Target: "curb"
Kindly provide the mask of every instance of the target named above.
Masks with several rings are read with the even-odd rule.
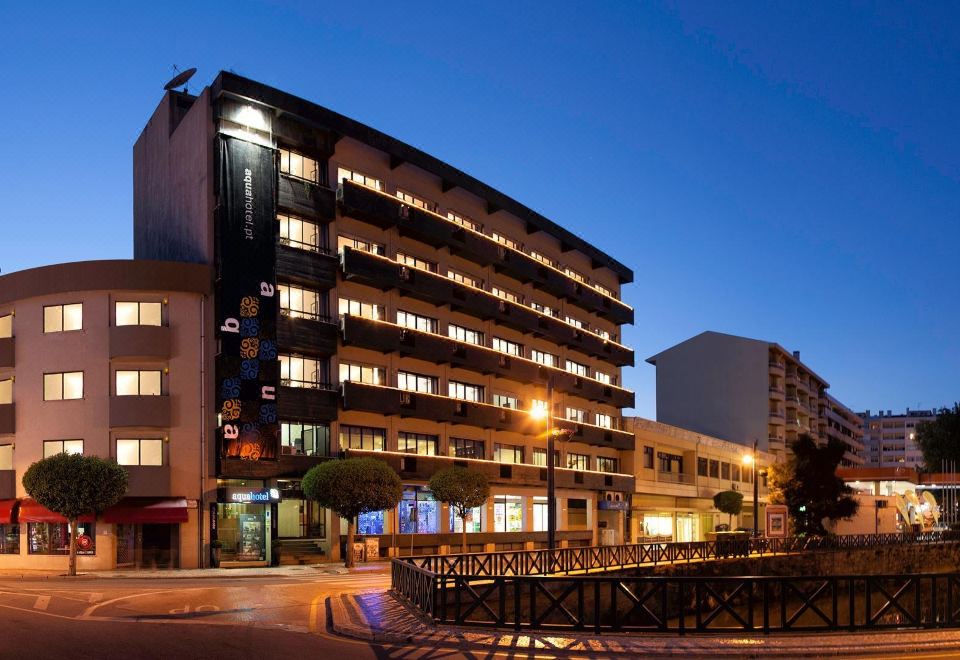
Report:
[[[247,574],[243,573],[232,574],[214,573],[209,572],[189,575],[181,573],[175,569],[165,573],[135,574],[121,572],[102,574],[81,573],[75,576],[70,576],[63,574],[0,574],[0,580],[49,581],[121,580],[152,580],[225,579],[255,579],[285,577],[319,577],[335,575],[350,575],[349,569],[342,568],[320,571],[305,571],[301,573],[284,572]]]
[[[326,602],[331,618],[331,629],[336,633],[344,636],[365,641],[382,643],[403,644],[414,643],[419,636],[413,633],[406,634],[388,630],[375,630],[365,623],[365,618],[361,612],[350,607],[347,603],[348,596],[333,596],[327,598]]]

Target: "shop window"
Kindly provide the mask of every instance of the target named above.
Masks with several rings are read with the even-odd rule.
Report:
[[[305,318],[313,320],[322,320],[326,307],[324,294],[318,291],[293,285],[279,284],[278,289],[280,311],[281,315],[296,318]]]
[[[7,314],[5,315],[0,315],[0,339],[9,338],[13,337],[13,330],[12,328],[13,314]]]
[[[360,535],[381,535],[385,533],[385,511],[370,511],[359,514],[357,521],[357,533]]]
[[[0,380],[0,405],[13,403],[13,379]]]
[[[533,531],[540,532],[548,531],[549,509],[547,498],[540,496],[535,496],[533,499]]]
[[[523,463],[523,446],[496,443],[494,447],[494,461],[509,464],[519,464]]]
[[[398,432],[398,451],[406,453],[429,456],[434,456],[438,454],[439,439],[437,435],[403,432]]]
[[[482,346],[484,343],[484,334],[480,331],[467,328],[453,324],[448,324],[448,336],[458,341]]]
[[[343,449],[352,449],[382,451],[385,449],[385,439],[386,431],[382,428],[365,427],[341,425],[339,434],[340,446]]]
[[[519,532],[523,531],[523,502],[522,497],[509,495],[499,495],[494,498],[494,532]]]
[[[115,302],[115,326],[162,326],[162,304],[159,302]]]
[[[466,511],[466,533],[478,533],[482,531],[482,521],[484,506],[479,506]],[[449,529],[454,533],[462,533],[464,525],[462,520],[453,507],[449,507],[450,518],[449,523]]]
[[[342,315],[351,315],[373,320],[385,320],[385,307],[381,305],[343,298],[339,298],[338,305],[338,314]]]
[[[586,528],[587,524],[587,499],[571,498],[567,500],[567,524],[569,529],[582,528]]]
[[[2,524],[0,527],[0,554],[20,554],[20,525]]]
[[[642,533],[644,536],[661,537],[673,537],[673,516],[670,514],[644,514],[641,524]]]
[[[412,329],[430,333],[436,333],[438,328],[438,323],[437,319],[408,312],[401,310],[397,310],[397,325]]]
[[[161,370],[118,370],[115,375],[116,383],[115,395],[120,396],[161,396]]]
[[[43,442],[44,458],[48,458],[62,453],[75,454],[83,455],[83,440],[48,440]]]
[[[163,440],[156,438],[148,438],[146,439],[117,439],[116,458],[118,464],[130,466],[163,466]]]
[[[266,562],[266,505],[243,503],[219,503],[217,507],[217,537],[222,543],[222,560],[250,562]]]
[[[403,497],[399,505],[400,533],[434,534],[439,533],[439,520],[440,504],[429,490],[418,487],[405,487]]]
[[[474,402],[484,403],[485,399],[483,386],[450,380],[448,383],[448,396],[452,398]]]
[[[281,422],[281,440],[282,452],[287,454],[311,456],[329,456],[330,429],[328,424],[310,424]]]
[[[378,179],[344,167],[338,167],[337,178],[339,183],[345,180],[359,184],[381,192],[384,190],[383,182]]]
[[[402,390],[431,394],[437,394],[438,388],[438,380],[436,377],[409,372],[401,371],[398,374],[398,388]]]
[[[12,444],[8,444],[6,445],[0,445],[0,470],[13,470],[13,452],[14,448]]]
[[[280,173],[315,183],[324,183],[322,173],[323,168],[325,164],[299,153],[284,149],[280,149]]]
[[[278,214],[277,219],[279,226],[279,240],[282,245],[289,245],[298,249],[317,252],[325,245],[325,240],[321,240],[322,230],[320,226],[316,224],[295,216],[282,214]]]
[[[70,551],[70,532],[68,523],[28,523],[27,537],[29,554],[49,555],[68,555]],[[96,555],[96,545],[95,522],[80,522],[77,527],[77,555]]]
[[[448,451],[450,456],[458,458],[485,459],[485,444],[483,440],[478,440],[450,437]]]
[[[71,304],[44,306],[43,311],[44,333],[49,333],[80,330],[82,329],[82,303]]]

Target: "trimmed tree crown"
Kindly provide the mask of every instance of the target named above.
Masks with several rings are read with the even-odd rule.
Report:
[[[430,489],[438,500],[449,503],[461,514],[470,509],[483,505],[489,496],[490,488],[486,476],[479,472],[459,467],[453,467],[436,472],[431,478],[429,484]]]
[[[743,499],[743,494],[736,491],[729,490],[716,493],[713,498],[714,506],[721,512],[730,515],[738,515],[742,509]]]
[[[351,519],[362,513],[392,508],[401,500],[403,491],[400,477],[384,462],[373,458],[365,457],[326,461],[310,469],[302,480],[302,488],[305,496],[334,511],[344,518]]]
[[[127,490],[128,475],[125,469],[114,462],[94,456],[61,453],[36,462],[29,467],[21,480],[26,492],[42,506],[69,519],[75,519],[85,515],[100,513],[120,500]]]

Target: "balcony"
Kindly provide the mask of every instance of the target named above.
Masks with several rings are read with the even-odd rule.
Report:
[[[394,388],[350,381],[342,384],[344,410],[359,410],[430,420],[443,423],[471,425],[481,428],[518,432],[530,435],[542,433],[542,425],[535,422],[527,412],[477,402],[465,401],[437,395],[405,391]],[[634,445],[633,435],[628,432],[554,418],[556,427],[570,429],[570,440],[596,446],[612,447],[618,449],[632,449]]]
[[[282,210],[291,212],[314,220],[318,219],[329,220],[335,218],[336,200],[336,193],[330,188],[287,176],[280,176],[278,184],[278,204]]]
[[[319,386],[315,388],[291,387],[282,385],[279,390],[277,400],[278,414],[281,419],[315,422],[329,422],[336,418],[338,405],[338,392],[330,386]]]
[[[9,368],[15,366],[15,338],[11,337],[7,338],[0,338],[0,368]]]
[[[171,495],[170,488],[170,467],[168,463],[160,466],[124,466],[128,474],[128,488],[125,496],[159,497]]]
[[[276,256],[278,277],[284,281],[293,282],[326,291],[333,287],[336,281],[337,257],[333,254],[326,251],[316,251],[301,249],[290,244],[281,242],[277,245]]]
[[[455,466],[464,467],[483,473],[491,483],[518,486],[546,487],[547,471],[545,467],[527,464],[509,464],[486,460],[457,458],[442,456],[429,456],[394,452],[346,449],[347,457],[371,457],[385,462],[405,479],[427,481],[436,471]],[[632,475],[573,470],[558,467],[555,471],[556,487],[629,493],[633,492],[635,480]]]
[[[696,475],[691,474],[661,471],[657,470],[657,482],[677,484],[695,485],[696,481]]]
[[[109,417],[110,427],[154,427],[161,428],[170,426],[171,422],[170,397],[163,394],[163,396],[111,396]]]
[[[342,318],[341,325],[344,345],[354,345],[387,353],[398,352],[402,355],[471,370],[485,374],[492,374],[527,384],[544,383],[551,378],[556,390],[620,408],[628,408],[634,406],[634,392],[577,375],[560,369],[544,366],[530,360],[501,353],[489,348],[459,341],[431,333],[404,328],[395,324],[348,315]]]
[[[279,347],[285,351],[310,355],[329,356],[335,354],[337,347],[337,326],[332,320],[318,317],[310,318],[294,317],[281,311],[277,327],[277,339]]]
[[[773,410],[768,412],[768,423],[772,425],[783,426],[785,418],[783,413],[779,411]]]
[[[16,498],[16,470],[0,470],[0,500],[7,499],[7,500]]]
[[[771,372],[778,374],[784,374],[785,370],[785,364],[782,362],[774,360],[769,360],[769,368]]]
[[[10,403],[8,404],[0,404],[0,435],[5,434],[14,434],[16,429],[15,420],[15,403]]]
[[[490,319],[519,331],[545,337],[557,343],[619,366],[633,366],[634,355],[631,349],[570,325],[553,317],[542,315],[529,307],[498,298],[488,292],[468,286],[436,274],[404,266],[388,259],[345,247],[340,258],[345,280],[356,281],[386,290],[397,288],[401,294],[438,305],[446,305],[485,320]]]
[[[465,228],[438,214],[419,208],[407,206],[400,200],[355,183],[345,182],[338,192],[338,197],[343,213],[383,228],[396,225],[401,233],[435,247],[450,246],[457,255],[483,266],[494,266],[497,270],[525,283],[532,282],[537,287],[555,296],[565,299],[588,312],[596,313],[618,324],[633,323],[635,313],[628,305],[570,277],[561,271],[538,261],[523,252],[501,245],[488,236]]]
[[[775,385],[770,385],[768,389],[770,399],[783,400],[785,399],[785,392],[783,388]]]
[[[171,351],[171,337],[170,328],[165,326],[129,325],[109,327],[109,348],[110,358],[157,359],[169,359]]]

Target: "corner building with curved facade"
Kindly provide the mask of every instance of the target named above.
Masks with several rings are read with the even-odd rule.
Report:
[[[622,344],[622,325],[633,323],[633,310],[620,299],[620,286],[633,281],[631,269],[516,201],[422,151],[318,105],[225,71],[197,96],[176,92],[166,94],[135,145],[135,257],[209,264],[213,269],[215,308],[209,328],[215,361],[210,397],[217,403],[208,421],[216,441],[202,504],[210,538],[220,540],[224,565],[306,561],[342,553],[344,522],[303,498],[299,480],[315,463],[340,457],[373,456],[388,463],[404,481],[403,501],[393,510],[362,515],[358,532],[378,542],[380,554],[437,552],[459,547],[460,520],[430,494],[427,483],[432,473],[455,464],[483,471],[491,479],[492,497],[467,518],[470,550],[544,547],[547,539],[545,424],[529,415],[532,408],[546,406],[551,383],[553,422],[572,431],[556,455],[559,543],[580,545],[626,541],[635,437],[621,426],[621,409],[634,406],[634,394],[622,386],[621,369],[634,363],[634,352]]]

